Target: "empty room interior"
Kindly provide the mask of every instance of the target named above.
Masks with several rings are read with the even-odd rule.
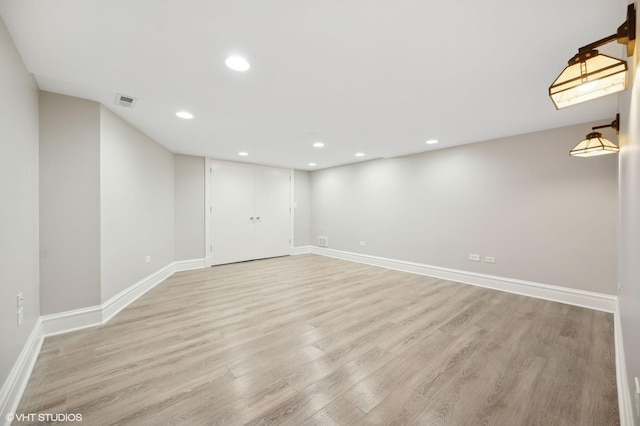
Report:
[[[640,49],[636,49],[636,4],[627,0],[447,2],[326,1],[322,2],[23,0],[0,0],[0,424],[181,425],[640,425]]]

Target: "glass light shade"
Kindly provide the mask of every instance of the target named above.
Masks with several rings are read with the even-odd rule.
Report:
[[[605,55],[599,54],[597,50],[580,53],[573,58],[568,65],[553,83],[549,89],[549,94],[557,109],[563,108],[622,91],[626,89],[627,62],[622,60]]]
[[[570,151],[570,156],[588,157],[601,155],[615,153],[619,152],[619,148],[612,142],[607,139],[602,137],[602,133],[594,132],[587,135],[586,139],[582,141]]]

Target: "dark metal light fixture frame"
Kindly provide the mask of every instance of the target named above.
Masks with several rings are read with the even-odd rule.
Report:
[[[619,114],[616,114],[616,118],[611,123],[607,125],[596,126],[592,127],[592,132],[587,135],[585,140],[582,141],[570,151],[570,156],[588,157],[619,152],[619,148],[612,142],[605,138],[603,138],[601,133],[596,131],[597,129],[612,128],[619,134],[620,120]]]
[[[600,54],[596,48],[614,41],[626,45],[627,56],[632,56],[635,50],[636,28],[636,11],[635,4],[629,4],[627,8],[627,20],[618,28],[616,33],[580,48],[577,54],[568,61],[568,65],[549,88],[549,94],[556,108],[559,109],[622,91],[626,89],[626,77],[628,68],[626,61]]]

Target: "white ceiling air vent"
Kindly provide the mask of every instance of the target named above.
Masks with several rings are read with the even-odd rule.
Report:
[[[132,108],[134,107],[137,100],[136,98],[130,96],[119,94],[116,95],[115,103],[118,105],[128,108]]]

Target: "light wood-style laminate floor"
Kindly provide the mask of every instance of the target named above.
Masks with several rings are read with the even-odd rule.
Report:
[[[104,326],[47,338],[19,408],[18,413],[82,413],[85,425],[276,425],[576,425],[619,425],[616,389],[612,314],[314,255],[303,255],[227,265],[175,274],[121,312]]]

